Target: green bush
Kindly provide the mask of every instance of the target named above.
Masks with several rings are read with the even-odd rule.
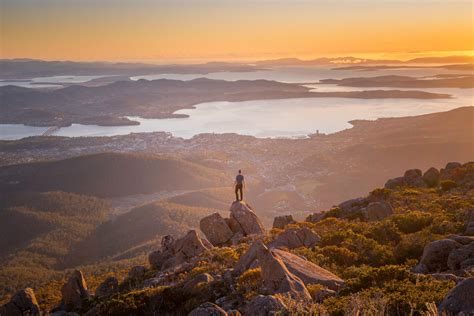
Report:
[[[433,220],[433,218],[431,214],[424,212],[417,211],[407,212],[408,213],[396,215],[391,218],[391,220],[396,226],[400,232],[407,234],[414,233],[423,229],[431,224]]]

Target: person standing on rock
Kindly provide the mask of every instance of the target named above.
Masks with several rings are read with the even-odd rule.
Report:
[[[234,185],[235,189],[236,199],[236,201],[242,201],[243,199],[243,188],[245,188],[245,184],[244,177],[242,174],[241,170],[238,170],[238,174],[236,177]],[[240,200],[239,197],[239,191],[240,193]]]

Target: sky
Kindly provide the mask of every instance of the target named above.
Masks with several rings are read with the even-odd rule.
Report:
[[[474,51],[474,0],[465,0],[0,0],[0,58],[33,58],[51,60],[95,60],[128,61],[147,60],[151,61],[168,60],[245,60],[296,57],[305,59],[326,56],[358,55],[383,58],[396,56],[405,57],[428,54],[448,54],[452,51]]]

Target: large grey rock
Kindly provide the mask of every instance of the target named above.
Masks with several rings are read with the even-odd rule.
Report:
[[[393,214],[393,209],[389,203],[385,201],[380,201],[376,202],[373,202],[369,203],[365,210],[365,212],[367,220],[372,221],[377,221],[382,220],[387,217]]]
[[[444,239],[440,240],[434,241],[425,246],[422,257],[419,265],[415,269],[416,272],[425,273],[429,273],[442,272],[448,270],[448,265],[447,261],[449,256],[452,251],[462,246],[461,244],[451,239]]]
[[[474,259],[474,242],[470,243],[462,246],[452,250],[449,255],[447,259],[447,264],[450,270],[457,270],[462,268],[461,266],[467,267],[466,266],[468,265],[462,263],[470,259]]]
[[[11,298],[9,302],[4,305],[0,307],[0,316],[10,316],[37,315],[41,314],[39,306],[34,293],[33,289],[27,287],[26,289],[19,291]]]
[[[87,285],[84,277],[82,272],[78,270],[75,270],[72,275],[69,279],[67,283],[65,283],[61,289],[62,298],[60,310],[71,311],[80,309],[82,306],[82,301],[90,297],[90,295],[87,289]]]
[[[235,263],[234,269],[232,274],[236,275],[240,275],[251,267],[257,259],[257,254],[260,249],[264,247],[263,243],[259,241],[258,241],[254,243],[253,243],[249,249],[242,255],[236,264]]]
[[[278,216],[274,218],[273,227],[274,228],[282,229],[286,228],[289,224],[293,224],[296,223],[293,218],[292,215],[281,215],[283,216]]]
[[[262,243],[257,250],[257,257],[261,270],[264,289],[268,294],[287,293],[295,299],[310,300],[312,299],[302,280],[289,271],[281,259],[276,256]]]
[[[190,230],[185,236],[177,240],[176,241],[173,246],[173,252],[175,256],[184,261],[190,258],[196,257],[197,256],[210,248],[199,236],[195,230]]]
[[[276,247],[280,248],[284,247],[290,249],[302,247],[312,247],[319,243],[321,239],[320,236],[313,232],[311,229],[305,227],[298,229],[299,228],[288,229],[281,233],[273,242],[268,245],[271,247]]]
[[[278,315],[278,313],[284,314],[287,310],[286,306],[280,298],[270,295],[266,296],[258,295],[251,300],[245,307],[244,315],[258,316],[263,316]]]
[[[109,277],[101,283],[96,289],[95,294],[96,297],[104,297],[109,296],[119,291],[119,286],[117,278],[113,277]]]
[[[189,313],[189,316],[227,316],[227,313],[221,308],[218,305],[208,302],[202,304],[198,307],[193,310]]]
[[[390,179],[385,183],[384,187],[388,189],[397,189],[397,188],[405,186],[407,184],[404,177],[399,177],[391,179]]]
[[[439,182],[440,173],[437,168],[431,167],[424,173],[422,177],[425,182],[428,186],[429,187],[435,187],[437,186]]]
[[[232,226],[237,227],[245,236],[255,234],[264,234],[264,227],[261,221],[253,211],[249,205],[244,202],[235,201],[231,206],[230,211],[230,219],[232,223]]]
[[[474,278],[469,278],[462,281],[455,286],[445,297],[439,307],[439,312],[445,312],[449,314],[456,314],[463,313],[463,315],[474,315]]]
[[[223,245],[229,242],[233,235],[234,234],[225,221],[219,213],[215,213],[201,219],[200,224],[200,229],[212,245],[217,246]]]
[[[279,249],[272,249],[272,253],[277,257],[281,259],[290,272],[301,279],[305,285],[310,284],[320,284],[325,286],[332,290],[337,291],[343,286],[344,282],[341,278],[329,271],[320,267],[317,265],[298,256],[283,250]]]

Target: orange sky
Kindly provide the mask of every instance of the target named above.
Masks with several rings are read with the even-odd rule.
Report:
[[[327,55],[365,54],[374,52],[397,53],[428,51],[474,51],[473,3],[468,0],[247,0],[82,0],[1,0],[1,58],[16,58],[20,57],[48,59],[91,60],[136,60],[249,59],[296,57],[309,58]]]

